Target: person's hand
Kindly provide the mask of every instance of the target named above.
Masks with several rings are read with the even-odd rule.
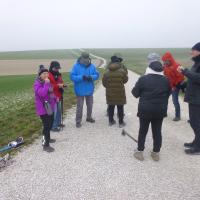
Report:
[[[83,78],[84,81],[87,81],[87,76],[84,75]]]
[[[45,83],[50,83],[50,81],[47,77],[45,80]]]
[[[87,79],[87,81],[93,81],[92,77],[90,76],[88,76]]]
[[[63,88],[64,86],[64,84],[58,84],[59,89],[60,88]]]
[[[177,69],[178,72],[181,73],[183,72],[184,68],[183,66],[179,66]]]

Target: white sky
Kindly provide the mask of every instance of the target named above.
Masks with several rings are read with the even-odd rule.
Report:
[[[0,0],[0,51],[21,50],[46,49],[90,48],[119,48],[172,47],[190,47],[195,43],[200,41],[200,0]]]

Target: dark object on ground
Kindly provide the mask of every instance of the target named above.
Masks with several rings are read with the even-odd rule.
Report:
[[[200,155],[200,148],[199,148],[191,147],[193,148],[185,149],[185,153],[191,155]]]
[[[187,148],[193,148],[194,145],[192,141],[191,143],[184,143],[184,147]]]
[[[49,146],[43,146],[43,150],[49,153],[56,151],[55,150],[53,147]]]
[[[24,142],[23,137],[20,137],[16,138],[16,140],[11,142],[7,145],[3,147],[0,149],[0,153],[10,150],[14,148],[16,148],[22,145],[23,143],[24,145]]]
[[[137,143],[139,142],[126,131],[123,129],[121,134],[124,136],[128,136],[130,138],[135,142]]]
[[[91,123],[95,123],[95,121],[92,117],[91,119],[86,119],[86,121]]]

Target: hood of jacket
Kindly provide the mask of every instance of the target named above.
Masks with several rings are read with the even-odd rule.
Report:
[[[121,68],[121,64],[119,63],[110,63],[108,67],[109,70],[112,71],[116,71],[120,69]]]

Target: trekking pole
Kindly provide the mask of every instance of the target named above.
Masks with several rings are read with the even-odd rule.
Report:
[[[138,141],[126,131],[123,129],[121,134],[123,135],[121,136],[127,136],[133,140],[134,142],[138,143]]]
[[[63,117],[64,113],[63,108],[64,110],[63,102],[63,98],[64,100],[63,95],[62,93],[61,100],[61,127],[63,131],[63,120],[64,122],[63,118],[65,117]]]

